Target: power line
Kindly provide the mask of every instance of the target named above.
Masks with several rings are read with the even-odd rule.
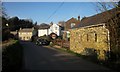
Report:
[[[50,19],[61,7],[64,3],[63,1],[56,10],[50,15],[46,21]],[[6,27],[2,27],[3,29],[8,28],[13,28],[17,26],[17,27],[22,26],[24,25],[16,25],[14,26]]]
[[[46,21],[50,19],[61,7],[64,3],[63,1],[59,6],[48,18],[47,20],[46,18]]]

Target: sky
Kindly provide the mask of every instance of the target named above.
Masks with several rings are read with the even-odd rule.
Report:
[[[52,22],[57,24],[60,21],[66,21],[73,17],[76,18],[79,16],[80,16],[81,20],[84,16],[88,17],[91,16],[95,14],[97,14],[96,7],[94,3],[96,2],[3,2],[3,5],[7,14],[8,14],[8,16],[12,17],[16,16],[20,18],[21,19],[32,19],[34,23],[35,22],[37,21],[38,24],[44,23],[48,23],[48,25],[51,21]]]

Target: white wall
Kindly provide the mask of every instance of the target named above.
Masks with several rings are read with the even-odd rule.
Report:
[[[38,35],[39,37],[44,35],[48,35],[48,29],[39,29],[38,31]]]
[[[53,33],[52,32],[57,34],[59,37],[60,35],[61,28],[56,24],[53,24],[49,29],[49,34]]]

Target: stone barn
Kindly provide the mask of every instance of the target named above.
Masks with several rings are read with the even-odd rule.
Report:
[[[111,45],[117,41],[114,41],[114,38],[118,36],[115,36],[116,31],[112,29],[115,29],[117,30],[117,28],[120,28],[116,26],[120,25],[118,21],[120,21],[120,8],[113,8],[115,9],[108,10],[108,11],[97,14],[90,17],[84,17],[81,21],[78,27],[76,27],[73,29],[71,29],[70,34],[71,32],[70,37],[70,50],[75,51],[73,52],[79,53],[84,55],[88,55],[97,54],[97,58],[101,59],[99,60],[104,60],[108,58],[110,52],[114,50],[112,46],[114,45]],[[120,41],[120,38],[119,39]]]

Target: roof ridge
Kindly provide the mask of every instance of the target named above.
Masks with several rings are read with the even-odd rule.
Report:
[[[88,25],[93,25],[101,23],[106,23],[109,19],[113,17],[119,9],[120,8],[113,8],[113,9],[102,12],[88,17],[82,18],[80,23],[79,26],[79,27],[90,26]],[[99,20],[98,21],[98,19],[99,19]]]

